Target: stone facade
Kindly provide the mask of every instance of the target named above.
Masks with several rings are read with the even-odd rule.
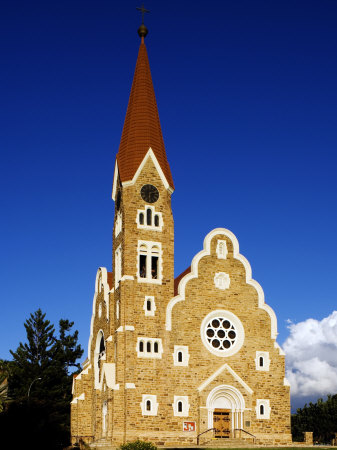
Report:
[[[211,231],[205,238],[203,248],[193,259],[190,268],[181,276],[174,280],[174,226],[171,205],[172,191],[155,153],[150,146],[133,178],[127,182],[120,179],[118,163],[115,170],[113,195],[116,201],[113,237],[113,269],[110,273],[104,268],[98,268],[95,285],[88,354],[81,373],[74,378],[71,411],[71,429],[73,442],[104,443],[114,446],[140,438],[164,446],[182,446],[196,443],[198,434],[210,429],[200,438],[205,442],[215,436],[220,439],[255,439],[259,444],[284,445],[291,443],[289,385],[285,377],[285,356],[276,341],[277,327],[275,313],[265,302],[262,287],[252,279],[250,264],[240,253],[237,239],[230,231],[220,228]],[[160,196],[145,201],[140,192],[145,185],[155,186]]]

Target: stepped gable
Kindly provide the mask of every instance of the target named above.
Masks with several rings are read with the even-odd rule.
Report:
[[[191,267],[189,267],[178,276],[174,279],[174,296],[178,295],[178,287],[181,280],[184,276],[191,272]]]
[[[170,187],[174,190],[174,184],[170,168],[167,159],[154,90],[152,80],[146,47],[143,39],[141,40],[131,91],[117,158],[119,175],[122,182],[133,180],[132,179],[150,147],[151,147],[165,176]]]

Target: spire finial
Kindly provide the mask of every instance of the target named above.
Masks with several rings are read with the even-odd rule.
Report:
[[[149,10],[145,9],[144,4],[141,5],[143,6],[135,8],[139,11],[141,11],[142,15],[142,23],[138,30],[138,33],[142,40],[143,43],[144,41],[144,39],[148,33],[148,29],[147,28],[144,24],[144,14],[150,12]]]

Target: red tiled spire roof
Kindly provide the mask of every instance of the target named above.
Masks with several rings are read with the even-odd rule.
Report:
[[[150,147],[151,147],[165,176],[170,187],[174,188],[171,172],[167,159],[160,123],[150,69],[146,47],[143,38],[142,39],[139,50],[131,91],[117,158],[118,167],[120,178],[122,182],[131,180],[139,167]]]

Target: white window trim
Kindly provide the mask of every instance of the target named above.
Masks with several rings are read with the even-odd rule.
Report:
[[[122,230],[122,213],[118,211],[115,224],[115,237],[117,237]]]
[[[190,405],[188,401],[188,396],[176,396],[175,394],[174,398],[174,402],[172,405],[174,413],[174,416],[181,417],[188,417]],[[181,401],[182,403],[182,410],[180,413],[178,410],[178,402]]]
[[[115,288],[116,290],[119,285],[119,283],[122,277],[122,248],[121,243],[116,250],[115,253],[115,263],[114,267],[115,277]]]
[[[218,259],[226,259],[228,253],[227,244],[225,240],[218,240],[217,242],[217,246],[216,251]],[[221,246],[223,246],[223,252],[220,251]]]
[[[256,351],[256,359],[255,357],[256,370],[261,371],[269,371],[270,365],[270,361],[269,352]],[[262,357],[264,362],[264,364],[261,368],[260,363],[260,357]]]
[[[257,399],[256,402],[256,409],[255,407],[256,413],[256,418],[259,419],[270,419],[270,410],[271,412],[270,404],[270,400],[266,399]],[[263,405],[264,407],[264,413],[262,416],[260,413],[260,406]]]
[[[138,358],[146,358],[161,359],[163,351],[162,340],[158,338],[138,337],[137,340],[137,345],[136,349]],[[139,344],[142,340],[143,344],[144,351],[142,352],[139,351]],[[158,351],[156,354],[154,351],[154,343],[157,342],[158,344]],[[151,352],[146,351],[148,342],[152,343],[151,344]]]
[[[138,209],[137,212],[136,221],[138,230],[139,229],[146,229],[156,231],[162,231],[163,225],[163,221],[162,214],[161,212],[157,212],[155,211],[155,207],[150,205],[146,205],[144,209],[145,210]],[[151,208],[152,214],[152,223],[151,225],[147,225],[147,210]],[[139,219],[140,212],[144,214],[144,224],[140,224]],[[159,225],[157,226],[154,225],[154,218],[156,214],[159,218]]]
[[[162,247],[161,242],[148,241],[138,240],[137,259],[137,279],[139,283],[162,284],[162,270],[163,264],[162,251]],[[147,264],[146,273],[151,275],[151,260],[152,256],[151,249],[156,245],[159,249],[158,260],[157,275],[157,279],[147,278],[140,277],[140,269],[139,265],[140,255],[140,249],[143,245],[147,247]]]
[[[152,296],[145,296],[144,305],[143,304],[143,309],[145,313],[145,316],[155,316],[156,306],[154,298],[156,297]],[[147,310],[147,301],[150,300],[151,302],[151,311]]]
[[[188,346],[174,345],[174,353],[172,354],[173,356],[174,366],[188,366],[190,355],[189,356]],[[182,352],[182,362],[179,362],[178,359],[178,352]]]
[[[157,416],[158,411],[158,407],[159,405],[157,401],[157,395],[143,394],[142,397],[142,401],[140,404],[143,417],[144,416]],[[150,411],[146,410],[146,402],[149,400],[151,403],[151,409]]]
[[[223,310],[215,310],[208,314],[203,320],[200,329],[201,338],[204,345],[207,349],[209,351],[215,355],[221,357],[226,357],[231,356],[239,351],[244,343],[245,335],[243,326],[239,318],[235,315],[229,311]],[[207,324],[214,318],[220,317],[228,318],[228,320],[232,322],[236,330],[237,338],[235,343],[230,349],[223,351],[218,350],[210,345],[205,335],[205,331]]]

